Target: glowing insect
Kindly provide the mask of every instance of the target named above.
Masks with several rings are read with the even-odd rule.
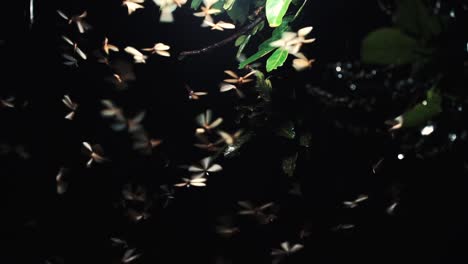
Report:
[[[138,9],[140,9],[144,8],[144,6],[140,4],[144,3],[144,0],[124,0],[122,3],[122,5],[127,7],[128,11],[128,15],[130,15]]]
[[[196,117],[196,121],[199,126],[201,126],[196,129],[196,134],[202,134],[207,132],[219,126],[223,121],[224,120],[220,117],[212,121],[212,111],[209,109],[204,112],[200,114]]]
[[[198,187],[202,187],[206,186],[206,183],[207,179],[203,177],[205,176],[202,174],[197,175],[191,176],[191,178],[182,178],[183,183],[174,184],[174,186],[179,187],[188,187],[193,186]]]
[[[133,47],[129,46],[124,49],[124,50],[131,55],[132,55],[135,63],[146,63],[147,56],[142,54],[142,53]]]
[[[251,202],[247,201],[239,201],[238,204],[241,208],[241,210],[237,213],[240,215],[264,215],[264,211],[274,205],[272,202],[264,204],[260,206],[254,206]]]
[[[297,37],[290,43],[295,46],[291,53],[294,54],[298,53],[303,44],[305,44],[315,42],[316,39],[314,38],[310,39],[306,39],[306,37],[313,29],[313,26],[305,27],[298,30],[297,33]]]
[[[104,117],[111,118],[115,118],[118,120],[125,120],[122,109],[118,108],[112,101],[105,99],[106,100],[101,100],[101,102],[106,108],[102,110],[101,111],[101,115]]]
[[[235,85],[227,83],[221,83],[220,86],[220,92],[226,92],[232,90],[234,90],[237,94],[239,98],[243,98],[245,96],[242,91],[239,90]]]
[[[79,15],[72,16],[70,17],[66,15],[66,14],[59,10],[57,10],[57,12],[63,19],[67,20],[68,24],[70,24],[75,23],[80,33],[84,33],[88,30],[91,29],[91,26],[86,22],[84,20],[87,16],[87,11],[85,11]]]
[[[66,60],[63,63],[64,65],[69,66],[78,67],[78,63],[77,59],[72,56],[71,56],[67,54],[62,54],[62,57]]]
[[[280,243],[280,248],[278,249],[273,249],[271,253],[272,256],[285,256],[290,255],[299,251],[303,249],[304,246],[301,244],[295,244],[291,246],[289,242],[287,241]]]
[[[60,168],[58,173],[56,176],[56,182],[57,186],[56,189],[57,193],[61,195],[65,193],[68,187],[68,183],[65,181],[64,177],[67,170],[66,169],[62,167],[63,168]]]
[[[10,108],[14,108],[15,106],[15,97],[11,97],[13,96],[9,97],[5,99],[0,99],[0,107]]]
[[[368,196],[366,195],[359,195],[355,200],[349,201],[344,201],[343,204],[348,208],[353,208],[357,207],[360,203],[368,199]]]
[[[93,162],[100,163],[109,160],[103,156],[103,152],[100,146],[99,145],[95,145],[91,146],[88,142],[82,142],[83,145],[89,153],[88,152],[89,158],[90,158],[86,164],[86,168],[90,168]]]
[[[204,6],[201,7],[201,11],[199,12],[194,13],[194,16],[200,17],[204,17],[204,20],[201,26],[204,27],[210,26],[206,23],[209,22],[213,23],[213,19],[211,15],[216,14],[221,12],[221,10],[212,8],[212,6],[219,0],[203,0],[203,2]]]
[[[180,7],[188,1],[186,0],[152,0],[156,3],[155,4],[159,6],[161,11],[160,20],[160,22],[164,22],[169,23],[174,21],[173,13],[177,7]]]
[[[218,164],[214,164],[212,163],[213,159],[212,157],[207,157],[203,159],[202,159],[199,164],[189,166],[188,171],[196,173],[194,176],[197,177],[201,175],[202,176],[209,175],[209,173],[218,172],[222,170],[222,166]]]
[[[143,186],[139,185],[125,184],[122,189],[122,194],[125,200],[130,201],[136,201],[143,202],[147,199],[146,191]]]
[[[238,139],[242,133],[242,130],[240,130],[232,134],[227,133],[227,132],[219,130],[218,133],[227,145],[232,145],[235,143],[236,139]]]
[[[122,90],[126,88],[127,88],[127,82],[136,80],[136,76],[133,69],[134,65],[131,63],[125,60],[119,59],[115,59],[110,62],[110,68],[115,72],[110,76],[106,77],[106,80],[112,83],[117,87],[115,88]]]
[[[404,121],[403,116],[401,115],[391,120],[384,121],[386,125],[390,125],[389,131],[392,131],[397,130],[403,127]]]
[[[220,84],[220,92],[226,92],[231,90],[235,90],[237,94],[240,98],[244,97],[244,94],[238,88],[244,84],[254,81],[254,79],[248,78],[257,72],[255,71],[251,71],[245,75],[240,77],[234,72],[230,70],[225,70],[224,72],[232,78],[225,79],[223,83]]]
[[[66,36],[62,36],[62,39],[67,43],[73,47],[74,54],[75,53],[76,53],[84,60],[88,59],[87,58],[87,55],[79,48],[77,43],[75,42],[74,42],[67,37]]]
[[[240,85],[254,81],[254,79],[250,79],[247,77],[249,77],[256,73],[256,71],[252,71],[241,77],[239,76],[234,72],[230,70],[225,70],[224,72],[232,78],[226,79],[224,81],[225,83],[229,83],[233,84]]]
[[[116,119],[116,123],[112,124],[112,129],[116,131],[120,131],[126,128],[127,128],[128,132],[132,133],[141,132],[143,131],[143,126],[139,123],[141,123],[145,116],[145,112],[141,112],[132,118],[127,118],[129,119],[123,118],[118,118]]]
[[[145,51],[149,51],[152,53],[150,54],[155,54],[155,53],[161,56],[170,57],[170,53],[168,51],[170,48],[171,47],[162,43],[157,43],[151,48],[147,48],[141,49]]]
[[[189,99],[194,100],[199,100],[201,96],[203,96],[209,94],[206,92],[196,92],[191,89],[187,84],[186,87],[185,85],[187,91],[189,95]]]
[[[297,33],[295,32],[283,32],[282,35],[281,39],[274,41],[270,43],[270,46],[275,47],[281,48],[286,50],[291,54],[297,54],[302,46],[302,45],[307,43],[311,43],[315,41],[315,38],[310,39],[306,39],[305,36],[309,34],[312,30],[314,28],[310,27],[304,27],[306,28],[301,28]]]
[[[311,68],[313,63],[316,60],[314,59],[310,59],[310,60],[302,53],[297,53],[296,56],[298,58],[294,59],[292,64],[293,68],[297,71],[302,71]]]
[[[71,112],[66,115],[64,119],[73,120],[75,113],[78,107],[78,104],[72,101],[68,95],[65,95],[62,100],[65,106],[71,110]]]
[[[219,225],[216,226],[216,232],[220,235],[224,237],[231,237],[236,234],[240,232],[240,228],[234,226],[233,220],[231,216],[223,216],[218,219]]]
[[[106,54],[110,54],[109,53],[110,50],[116,52],[120,51],[119,50],[119,48],[117,46],[110,44],[107,37],[104,40],[103,45],[103,49]]]
[[[124,263],[129,263],[135,260],[141,256],[141,254],[135,254],[136,249],[134,248],[130,249],[127,249],[124,254],[121,260],[123,264]]]
[[[219,21],[216,23],[214,23],[210,21],[204,21],[205,24],[211,27],[211,30],[215,30],[224,31],[224,29],[235,29],[235,25],[231,23],[228,23],[223,21]]]

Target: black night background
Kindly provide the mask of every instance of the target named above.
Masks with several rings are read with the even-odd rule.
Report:
[[[296,0],[291,3],[285,16],[298,16],[288,24],[290,33],[313,25],[313,30],[305,37],[317,39],[301,46],[300,51],[313,61],[312,66],[298,71],[291,62],[301,56],[288,49],[285,64],[269,72],[265,68],[268,55],[240,69],[236,39],[201,54],[178,56],[186,51],[198,50],[224,40],[248,27],[256,18],[265,26],[254,34],[251,29],[241,33],[252,36],[242,52],[247,58],[260,49],[262,42],[275,35],[267,20],[268,4],[277,0],[235,0],[231,10],[243,10],[244,21],[239,22],[223,9],[228,0],[213,5],[223,11],[212,18],[235,24],[235,29],[214,30],[200,26],[204,18],[194,16],[207,1],[191,8],[197,0],[184,2],[173,10],[174,23],[159,22],[163,3],[179,2],[174,0],[127,1],[144,6],[129,14],[123,0],[102,0],[32,1],[28,1],[5,2],[0,15],[0,59],[2,82],[0,90],[0,154],[2,213],[0,263],[345,263],[468,263],[468,30],[468,3],[463,1],[409,0],[350,1],[342,0]],[[241,76],[256,70],[250,77],[253,81],[221,93],[219,84],[230,77],[224,70],[230,70]],[[196,122],[210,109],[213,121],[222,116],[222,124],[212,128]],[[142,50],[156,43],[168,44],[170,57]],[[71,17],[87,11],[84,20],[91,27],[82,34]],[[134,47],[147,56],[145,63],[138,63],[125,47]],[[106,54],[103,48],[105,37],[120,50]],[[64,64],[70,58],[76,59],[76,65]],[[73,111],[71,119],[63,118]],[[77,48],[87,56],[83,59]],[[278,34],[275,41],[286,35]]]

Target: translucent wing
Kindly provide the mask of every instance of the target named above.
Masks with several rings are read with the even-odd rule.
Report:
[[[216,24],[225,29],[235,29],[235,25],[231,23],[229,23],[222,21],[218,21],[220,22],[216,22],[218,23]]]
[[[202,172],[205,170],[197,165],[191,165],[190,167],[189,165],[188,171],[193,172]]]
[[[68,95],[64,95],[64,99],[63,97],[62,101],[68,108],[73,109],[74,109],[74,107],[73,103]]]
[[[292,63],[293,68],[297,71],[302,71],[308,68],[309,68],[310,65],[308,60],[306,59],[298,58],[293,60],[293,65]]]
[[[237,89],[236,86],[235,86],[232,84],[226,83],[222,83],[220,86],[220,92],[225,92],[229,91],[233,89]]]
[[[72,46],[74,46],[74,42],[72,41],[67,37],[62,35],[63,36],[61,36],[63,40]]]
[[[157,43],[154,48],[157,50],[169,50],[170,48],[171,47],[162,43]]]
[[[294,253],[302,249],[303,247],[303,245],[299,244],[295,244],[290,250],[291,253]]]
[[[83,144],[85,148],[89,150],[91,152],[93,152],[91,145],[87,142],[83,142],[82,144]]]
[[[207,170],[210,165],[212,161],[212,157],[207,157],[203,159],[200,162],[202,166],[203,169],[206,170]]]
[[[79,48],[77,46],[75,50],[78,55],[84,60],[88,59],[87,58],[87,55]]]
[[[61,17],[66,20],[69,20],[68,16],[63,13],[62,11],[58,10],[57,11],[57,12],[60,16]]]
[[[281,243],[281,247],[284,251],[289,252],[290,249],[289,242],[286,241]]]
[[[309,34],[313,29],[313,27],[311,26],[307,27],[305,27],[300,29],[298,32],[298,36],[303,37]]]
[[[236,73],[230,70],[225,70],[224,72],[228,75],[236,79],[240,78],[239,77]]]
[[[212,129],[220,125],[223,121],[223,119],[221,118],[217,118],[216,120],[212,122],[209,126],[210,129]]]
[[[133,47],[129,46],[128,46],[124,49],[125,51],[126,52],[133,56],[143,56],[143,54],[139,51]]]
[[[205,124],[209,124],[211,122],[213,114],[212,110],[208,109],[207,109],[205,113]]]
[[[209,167],[207,171],[210,172],[218,172],[222,170],[222,166],[221,166],[218,164],[214,164],[210,167]]]

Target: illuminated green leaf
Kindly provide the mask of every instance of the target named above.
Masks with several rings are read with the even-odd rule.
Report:
[[[281,25],[283,20],[283,18],[287,11],[291,2],[291,0],[267,0],[265,8],[267,20],[268,20],[270,27],[277,27]]]
[[[266,66],[267,72],[271,72],[273,70],[277,69],[277,68],[282,66],[286,60],[288,56],[288,51],[284,49],[280,48],[279,48],[268,58]]]
[[[369,64],[378,64],[385,65],[392,64],[399,65],[411,63],[417,58],[416,50],[418,45],[416,40],[403,33],[398,28],[382,28],[369,34],[363,41],[361,54],[363,62]]]

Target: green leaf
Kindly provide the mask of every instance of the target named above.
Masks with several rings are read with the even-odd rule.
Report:
[[[288,16],[283,19],[283,23],[278,27],[274,29],[272,33],[272,37],[266,40],[261,44],[260,44],[258,48],[258,52],[252,55],[248,58],[240,63],[238,68],[241,69],[245,67],[247,65],[259,59],[273,51],[276,48],[270,46],[270,43],[277,40],[281,38],[283,32],[288,31],[292,28],[289,27],[289,22],[292,21],[293,17],[292,16]]]
[[[192,0],[191,4],[191,8],[195,10],[199,9],[200,6],[203,0]]]
[[[294,139],[296,134],[295,131],[294,123],[292,121],[288,121],[284,123],[283,123],[280,128],[276,131],[276,134],[279,136],[284,137],[288,139]]]
[[[241,69],[264,56],[268,54],[276,48],[272,47],[265,47],[254,54],[245,60],[240,63],[238,68]]]
[[[236,0],[226,0],[223,6],[224,9],[227,10],[231,10]]]
[[[369,64],[378,64],[385,65],[392,64],[399,65],[411,63],[417,59],[417,55],[415,51],[418,49],[418,45],[417,41],[395,28],[383,28],[370,33],[363,41],[361,55],[363,62]]]
[[[286,13],[291,2],[291,0],[267,0],[265,8],[267,20],[268,20],[270,27],[277,27],[281,25],[282,23],[283,18]]]
[[[224,8],[223,8],[225,1],[226,0],[219,0],[213,4],[212,7],[212,8],[217,9],[223,11]],[[215,14],[213,15],[218,15],[222,13],[223,12]]]
[[[249,42],[252,35],[248,35],[244,40],[239,47],[238,51],[237,52],[236,56],[238,59],[241,55],[244,49]]]
[[[441,24],[437,16],[432,14],[428,7],[424,4],[422,0],[397,0],[397,9],[395,13],[394,20],[396,25],[404,32],[416,37],[421,38],[425,40],[429,39],[434,36],[438,35],[442,29]]]
[[[235,46],[238,47],[242,44],[243,44],[245,40],[247,37],[246,35],[242,35],[238,37],[235,42]]]
[[[293,177],[296,168],[296,164],[298,156],[298,155],[297,151],[296,153],[283,159],[282,162],[282,169],[285,174],[290,177]]]
[[[439,91],[436,87],[432,87],[427,93],[426,100],[418,104],[408,111],[402,115],[402,128],[417,127],[426,124],[430,120],[437,115],[442,112],[442,98]]]
[[[270,95],[272,90],[272,86],[271,81],[267,78],[265,78],[265,75],[260,71],[256,71],[255,76],[256,74],[256,86],[255,86],[261,97],[267,101],[270,101]]]
[[[288,56],[288,51],[284,49],[280,48],[278,48],[268,59],[266,65],[267,72],[271,72],[273,70],[277,69],[277,68],[282,66],[286,60]]]
[[[232,20],[236,23],[238,23],[242,24],[247,20],[251,2],[250,0],[236,0],[231,8],[232,9],[227,10],[227,13]]]
[[[265,24],[263,20],[262,22],[261,22],[252,29],[251,35],[255,35],[255,34],[263,29]]]

